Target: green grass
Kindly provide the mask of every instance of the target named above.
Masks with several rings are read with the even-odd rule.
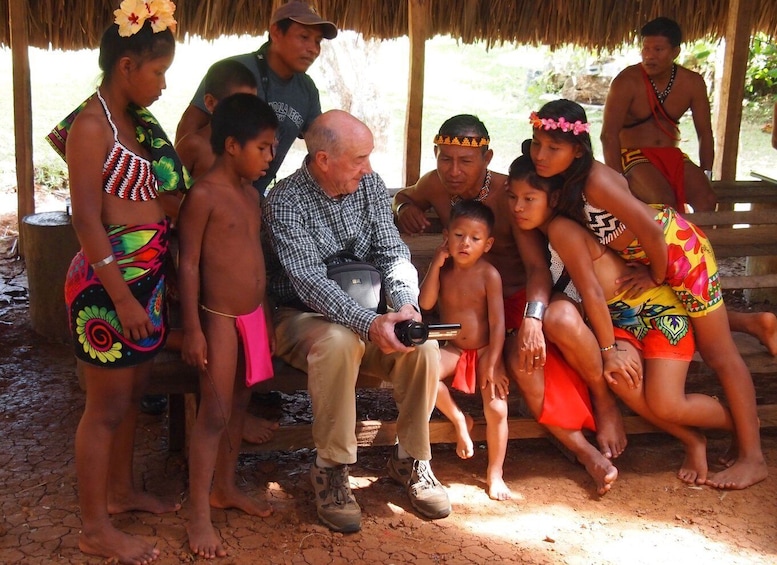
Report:
[[[432,138],[442,122],[453,114],[470,113],[478,115],[489,129],[495,154],[491,167],[504,172],[519,151],[521,141],[530,135],[528,113],[542,104],[542,83],[530,80],[532,73],[546,69],[554,63],[565,68],[578,68],[587,61],[586,55],[567,49],[553,54],[546,48],[503,46],[486,49],[485,44],[463,45],[448,37],[438,37],[427,42],[425,69],[425,93],[422,129],[422,173],[433,168]],[[65,52],[30,49],[33,128],[33,157],[37,179],[45,184],[41,189],[57,188],[66,176],[65,165],[43,139],[51,128],[95,89],[100,77],[95,50]],[[358,110],[389,116],[387,129],[382,137],[386,142],[373,153],[373,166],[391,188],[404,185],[402,174],[408,63],[408,39],[385,41],[369,67],[359,71],[359,80],[372,81],[378,94],[375,103]],[[167,89],[151,109],[171,137],[181,114],[209,65],[223,57],[256,49],[264,39],[248,37],[227,37],[211,43],[198,40],[179,44],[174,64],[167,74]],[[764,106],[748,105],[741,135],[738,168],[738,178],[747,178],[750,170],[775,170],[775,151],[771,148],[769,135],[760,130],[766,119]],[[1,94],[0,101],[0,191],[16,186],[13,129],[13,100],[11,58],[10,49],[0,50]],[[309,72],[320,88],[323,109],[331,108],[334,95],[327,90],[326,67],[318,61]],[[698,151],[691,120],[685,117],[682,124],[683,148],[694,160]],[[304,144],[298,140],[281,169],[282,177],[296,169],[304,155]],[[601,107],[587,107],[597,156],[602,154],[598,138],[601,125]],[[359,116],[369,123],[370,116]]]

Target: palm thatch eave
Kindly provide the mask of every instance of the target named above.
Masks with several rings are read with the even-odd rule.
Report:
[[[667,15],[680,22],[687,40],[724,37],[727,27],[729,0],[578,0],[547,0],[543,2],[524,0],[427,0],[421,3],[426,13],[426,36],[450,35],[466,43],[482,41],[490,46],[505,43],[543,44],[552,46],[574,44],[589,48],[613,48],[635,39],[642,24],[656,16]],[[27,23],[30,46],[67,50],[97,47],[102,31],[112,22],[117,0],[27,0],[29,6]],[[177,0],[178,36],[192,35],[212,40],[224,35],[260,35],[265,32],[272,12],[282,1],[275,0]],[[408,35],[408,0],[312,0],[320,13],[343,29],[354,30],[371,39],[389,39]],[[752,8],[752,32],[760,31],[772,36],[777,35],[777,3],[772,0],[742,0]],[[11,45],[7,1],[0,4],[0,45]]]

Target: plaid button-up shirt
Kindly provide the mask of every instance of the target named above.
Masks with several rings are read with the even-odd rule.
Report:
[[[324,259],[342,250],[347,250],[376,266],[382,275],[389,302],[397,310],[408,303],[418,309],[418,274],[411,262],[409,249],[401,238],[393,220],[389,196],[384,183],[378,174],[371,173],[363,177],[355,193],[335,198],[326,195],[303,163],[302,167],[290,176],[280,181],[270,192],[263,205],[263,219],[269,242],[267,262],[268,278],[268,292],[279,305],[292,303],[298,299],[313,310],[325,315],[330,320],[352,329],[366,341],[370,325],[379,315],[360,306],[328,277]]]

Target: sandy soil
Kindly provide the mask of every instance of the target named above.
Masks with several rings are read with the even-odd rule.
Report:
[[[625,564],[682,563],[764,564],[777,562],[777,429],[763,429],[763,443],[770,469],[769,479],[744,491],[726,492],[684,485],[674,476],[683,458],[679,443],[664,435],[631,436],[628,451],[616,462],[621,476],[610,493],[601,498],[595,495],[586,471],[545,440],[510,441],[504,478],[515,496],[510,502],[490,501],[484,491],[485,447],[480,444],[472,461],[459,461],[451,445],[434,445],[433,468],[452,498],[453,514],[442,521],[424,521],[413,512],[402,489],[386,477],[387,448],[364,449],[351,472],[355,494],[363,509],[363,531],[349,535],[334,534],[317,522],[308,472],[312,454],[306,450],[240,456],[239,479],[243,488],[256,496],[267,496],[276,510],[271,519],[253,519],[232,510],[214,512],[215,522],[229,550],[229,557],[217,561],[226,564],[273,563],[405,563],[438,564],[513,562],[536,564]],[[101,563],[102,559],[83,556],[76,545],[80,526],[72,442],[85,398],[75,379],[73,358],[67,346],[42,339],[29,328],[23,263],[7,256],[12,239],[0,237],[0,310],[0,555],[1,563]],[[187,507],[187,466],[183,455],[166,450],[166,416],[141,415],[135,464],[138,481],[156,495],[178,499]],[[140,513],[115,515],[117,527],[156,542],[163,565],[195,562],[187,550],[184,511],[162,516]],[[286,421],[308,417],[306,395],[260,397],[251,408]],[[774,403],[777,386],[772,376],[758,380],[759,395]],[[709,451],[711,461],[727,447],[727,438],[710,438]],[[359,409],[380,416],[383,401],[364,398]]]

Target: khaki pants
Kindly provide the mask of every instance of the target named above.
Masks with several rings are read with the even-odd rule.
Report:
[[[429,437],[429,419],[435,404],[438,381],[440,353],[437,341],[429,341],[408,353],[383,354],[373,343],[365,343],[358,334],[341,325],[330,322],[321,314],[301,311],[291,308],[280,308],[275,315],[276,355],[292,366],[307,373],[309,393],[312,401],[313,423],[312,429],[314,442],[321,457],[342,464],[356,463],[357,442],[355,433],[356,419],[356,398],[355,385],[359,372],[390,381],[393,385],[393,394],[398,407],[397,434],[402,447],[415,459],[431,460]]]

